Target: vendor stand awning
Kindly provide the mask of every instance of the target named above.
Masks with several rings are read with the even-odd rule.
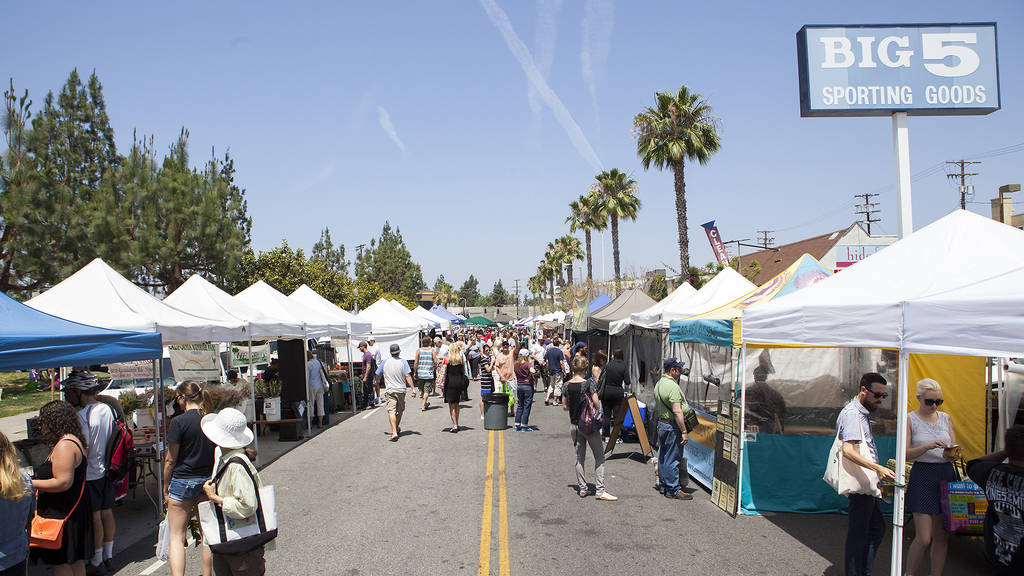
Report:
[[[290,294],[289,298],[307,307],[323,314],[336,323],[340,323],[346,326],[351,334],[369,334],[372,329],[372,323],[337,306],[308,286],[304,284]]]
[[[618,334],[623,332],[631,326],[635,327],[667,330],[669,319],[687,317],[697,313],[691,311],[682,314],[673,312],[679,304],[687,299],[697,291],[687,282],[674,289],[670,294],[647,309],[631,314],[628,319],[613,322],[610,327],[610,334]]]
[[[428,311],[436,315],[441,318],[449,320],[452,324],[460,324],[463,320],[462,318],[450,312],[444,306],[434,305]]]
[[[604,306],[599,310],[590,314],[588,325],[590,330],[608,331],[612,321],[628,318],[630,314],[644,310],[657,303],[639,288],[633,288],[622,293],[612,301]]]
[[[72,322],[34,309],[12,299],[0,292],[0,371],[12,371],[33,368],[92,365],[100,363],[155,359],[161,357],[162,349],[160,334],[111,330]]]
[[[229,323],[240,323],[244,330],[231,340],[240,342],[250,339],[302,338],[304,334],[301,323],[272,317],[261,310],[251,306],[225,292],[196,273],[188,278],[184,284],[164,298],[163,302],[187,313],[215,319]]]
[[[481,316],[472,316],[474,317],[467,318],[463,324],[470,325],[493,327],[497,327],[499,325],[497,323],[485,317]]]

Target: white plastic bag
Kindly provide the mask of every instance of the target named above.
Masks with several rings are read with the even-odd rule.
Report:
[[[158,537],[156,545],[156,558],[161,561],[167,561],[169,557],[169,547],[170,533],[167,519],[165,518],[160,523],[158,529]]]

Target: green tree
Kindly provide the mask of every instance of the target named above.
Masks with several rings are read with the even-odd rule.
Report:
[[[458,291],[457,296],[460,304],[464,298],[465,300],[464,306],[477,306],[481,298],[481,295],[479,291],[479,282],[472,273],[467,280],[463,284]]]
[[[573,201],[569,204],[570,214],[565,220],[570,226],[570,232],[574,233],[581,228],[584,232],[587,270],[587,280],[593,280],[592,267],[592,231],[600,231],[606,228],[607,220],[601,216],[600,201],[596,195],[590,194],[585,196],[581,195],[578,200]]]
[[[335,246],[332,241],[329,229],[325,227],[322,231],[320,238],[314,245],[311,252],[311,260],[323,262],[328,268],[347,276],[349,263],[345,258],[345,249],[344,245]]]
[[[440,274],[436,280],[433,287],[434,297],[434,303],[443,306],[454,302],[455,294],[453,286],[446,281],[444,275]]]
[[[66,277],[97,255],[97,249],[110,239],[97,236],[91,228],[92,218],[96,211],[94,200],[104,178],[120,165],[121,160],[117,153],[100,83],[94,72],[84,86],[77,70],[73,70],[57,97],[51,92],[45,97],[41,111],[34,118],[25,142],[27,155],[33,160],[36,185],[23,191],[24,226],[19,227],[19,255],[14,267],[25,285],[40,288],[50,286]],[[116,268],[126,269],[126,261],[118,259],[109,263]]]
[[[698,289],[702,287],[716,275],[725,268],[720,262],[709,262],[703,267],[691,266],[688,270],[688,280],[693,288]],[[683,276],[680,281],[687,281],[687,277]]]
[[[415,302],[416,292],[426,287],[420,266],[414,262],[398,228],[393,230],[389,222],[386,221],[379,239],[371,239],[370,244],[356,260],[355,273],[358,278],[364,278],[379,285],[385,293],[400,295]]]
[[[31,222],[29,207],[30,199],[40,197],[36,175],[27,142],[32,103],[26,90],[21,97],[17,96],[12,78],[9,90],[4,92],[4,116],[2,120],[2,127],[6,148],[0,160],[0,291],[17,298],[39,287],[41,281],[31,278],[26,272],[27,263],[24,258],[23,237],[21,233]]]
[[[668,293],[665,275],[659,273],[654,275],[649,284],[647,290],[647,294],[656,301],[659,301],[666,297]]]
[[[656,105],[636,115],[634,119],[634,132],[637,142],[637,153],[645,170],[653,165],[660,169],[671,168],[674,174],[679,249],[680,253],[680,271],[690,270],[689,257],[685,177],[685,161],[690,160],[705,165],[720,148],[720,140],[716,127],[718,120],[713,117],[711,107],[701,95],[690,91],[686,86],[682,86],[677,93],[659,92],[655,93]]]
[[[515,305],[515,299],[504,287],[500,278],[494,285],[491,292],[486,299],[489,306],[500,306]]]
[[[635,220],[641,205],[641,201],[636,195],[638,188],[636,181],[617,169],[601,172],[596,177],[597,183],[591,186],[591,192],[598,197],[598,210],[601,217],[609,219],[612,236],[614,272],[615,282],[617,291],[621,280],[620,269],[619,236],[619,221],[624,219]]]

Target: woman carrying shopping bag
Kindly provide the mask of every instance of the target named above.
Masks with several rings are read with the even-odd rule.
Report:
[[[205,537],[210,542],[214,573],[218,576],[263,576],[265,572],[264,551],[273,549],[276,535],[276,512],[263,496],[263,485],[256,469],[244,450],[254,439],[252,431],[248,428],[245,416],[236,409],[227,408],[218,413],[204,416],[201,423],[202,432],[216,445],[213,478],[204,484],[204,491],[212,504],[211,508],[199,509]],[[267,541],[255,545],[250,549],[234,553],[221,552],[215,540],[220,544],[224,539],[224,528],[216,536],[210,533],[210,525],[229,524],[232,530],[242,534],[244,526],[259,525],[257,537],[247,536],[254,542]],[[272,531],[263,530],[265,524],[272,525]],[[238,544],[237,539],[228,544]],[[218,516],[211,520],[210,514]]]

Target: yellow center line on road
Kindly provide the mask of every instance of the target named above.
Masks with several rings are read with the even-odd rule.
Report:
[[[510,576],[508,531],[508,511],[506,485],[506,474],[504,440],[504,436],[502,432],[499,435],[499,461],[498,465],[499,469],[499,572],[500,576]]]
[[[494,443],[495,432],[491,430],[489,434],[483,509],[481,525],[480,550],[480,560],[478,572],[478,576],[490,576],[490,562],[492,515],[493,483]]]

